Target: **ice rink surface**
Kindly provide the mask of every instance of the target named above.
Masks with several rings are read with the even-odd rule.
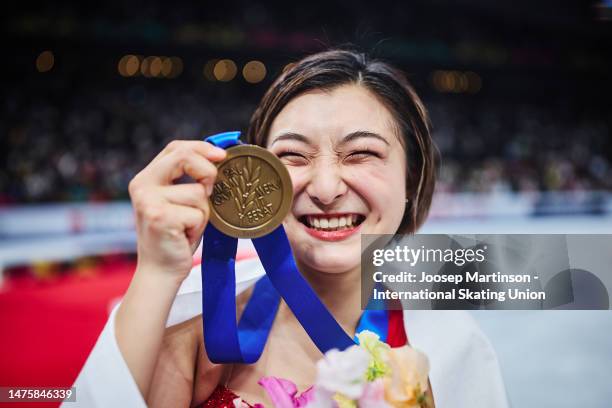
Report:
[[[612,406],[612,311],[486,311],[471,311],[489,338],[497,352],[512,407],[553,407],[558,408],[573,407],[606,408]],[[501,217],[497,219],[443,220],[431,220],[419,231],[423,233],[466,234],[488,233],[589,234],[612,234],[612,216],[568,216],[564,217]]]

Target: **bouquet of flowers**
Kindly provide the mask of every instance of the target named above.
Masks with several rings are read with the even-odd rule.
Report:
[[[285,379],[274,377],[262,377],[258,383],[265,389],[276,408],[410,408],[425,408],[433,406],[431,399],[427,393],[429,365],[426,355],[408,346],[393,348],[380,340],[378,334],[365,330],[358,334],[359,345],[354,345],[343,351],[329,350],[317,364],[317,378],[314,385],[299,395],[294,383]],[[238,398],[234,402],[235,408],[244,408],[248,405]],[[259,403],[255,408],[263,408]]]

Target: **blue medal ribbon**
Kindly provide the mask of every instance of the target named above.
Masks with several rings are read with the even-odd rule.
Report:
[[[202,271],[204,340],[208,358],[215,363],[255,363],[260,357],[270,332],[280,301],[281,296],[320,351],[324,353],[333,348],[343,350],[356,343],[343,330],[300,273],[295,263],[287,237],[282,225],[267,235],[252,240],[266,274],[257,283],[238,324],[236,322],[236,296],[235,259],[238,239],[223,234],[209,222],[203,236]],[[370,330],[378,334],[382,341],[386,341],[388,326],[388,315],[386,310],[368,310],[362,314],[356,331]],[[209,137],[204,140],[225,149],[239,143],[240,132],[227,132]]]

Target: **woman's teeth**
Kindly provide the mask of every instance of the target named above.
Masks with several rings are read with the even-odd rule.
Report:
[[[320,230],[337,230],[351,228],[357,223],[358,215],[348,215],[347,216],[335,217],[322,217],[308,216],[306,217],[307,225],[312,228]]]

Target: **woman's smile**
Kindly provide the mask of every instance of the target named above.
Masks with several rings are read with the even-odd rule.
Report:
[[[361,214],[347,212],[347,213],[311,214],[305,215],[298,217],[298,221],[303,225],[307,233],[315,238],[327,241],[338,241],[343,240],[360,231],[360,226],[365,219],[365,216]]]

